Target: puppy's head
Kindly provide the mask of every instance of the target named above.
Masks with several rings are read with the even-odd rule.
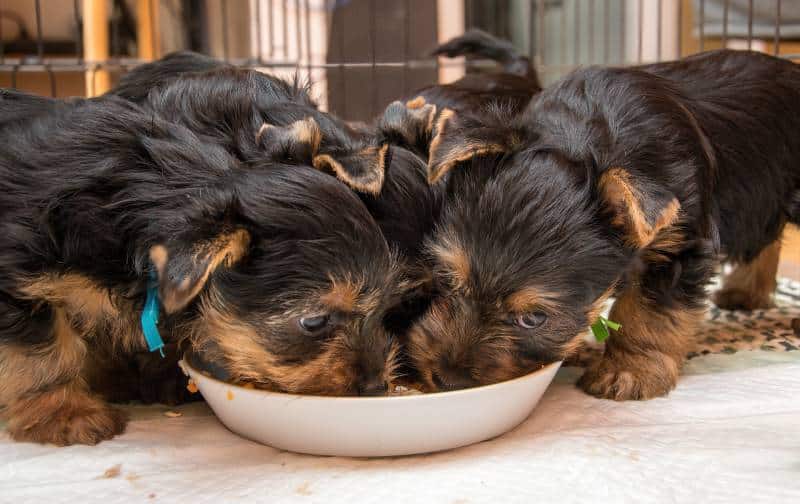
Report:
[[[545,363],[563,359],[579,345],[588,326],[595,320],[633,251],[647,245],[658,230],[673,223],[677,210],[668,199],[661,205],[624,169],[598,174],[591,160],[573,156],[556,147],[545,145],[535,133],[501,125],[460,123],[455,115],[444,114],[432,143],[429,180],[446,186],[445,206],[439,226],[427,245],[435,295],[429,311],[410,329],[409,355],[429,389],[451,389],[487,384],[517,377]]]
[[[378,228],[362,203],[346,186],[310,167],[275,165],[251,166],[206,190],[214,196],[198,195],[195,211],[176,220],[174,229],[161,225],[161,235],[146,252],[158,275],[160,295],[166,312],[179,315],[195,350],[232,381],[250,383],[285,392],[327,395],[379,394],[386,391],[394,368],[396,346],[382,324],[386,309],[391,306],[400,280],[395,260]]]

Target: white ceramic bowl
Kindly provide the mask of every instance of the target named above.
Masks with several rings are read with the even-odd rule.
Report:
[[[219,419],[232,431],[242,436],[280,449],[307,454],[364,457],[397,456],[439,451],[460,447],[498,436],[512,429],[528,417],[553,378],[561,363],[554,363],[530,374],[511,380],[491,385],[443,393],[382,397],[332,397],[295,395],[245,388],[223,382],[202,373],[184,359],[179,365],[194,382]]]

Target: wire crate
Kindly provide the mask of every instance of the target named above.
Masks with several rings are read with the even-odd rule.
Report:
[[[764,51],[792,58],[800,52],[800,2],[775,0],[72,0],[0,0],[0,86],[19,88],[52,96],[97,95],[109,89],[123,72],[175,50],[195,50],[230,62],[289,77],[296,73],[314,83],[313,90],[323,108],[349,119],[364,120],[374,116],[391,100],[431,83],[453,81],[480,63],[430,58],[430,51],[440,43],[474,26],[512,41],[519,50],[532,58],[544,83],[552,82],[579,65],[595,64],[622,65],[667,60],[714,48],[727,47]]]

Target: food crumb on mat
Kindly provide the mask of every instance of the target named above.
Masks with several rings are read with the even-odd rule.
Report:
[[[312,495],[312,493],[310,489],[310,482],[306,481],[296,488],[296,493],[300,495],[307,496]]]
[[[395,385],[392,390],[391,395],[416,395],[424,393],[417,388],[412,386],[404,385]]]
[[[165,413],[164,411],[164,416],[171,418],[176,418],[181,417],[184,415],[180,412],[174,411],[166,411]]]
[[[103,479],[111,479],[120,476],[122,464],[116,464],[105,471],[100,478]]]

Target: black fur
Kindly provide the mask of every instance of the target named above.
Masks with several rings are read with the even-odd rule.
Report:
[[[0,89],[0,128],[17,125],[30,120],[39,115],[45,114],[61,104],[60,100],[45,97],[26,93],[15,89]]]
[[[702,309],[706,298],[705,287],[720,249],[730,259],[748,261],[776,239],[785,222],[795,222],[800,158],[800,70],[791,62],[755,53],[718,51],[675,62],[625,69],[591,67],[577,71],[540,94],[524,113],[512,119],[486,117],[478,127],[455,116],[431,156],[431,172],[447,171],[451,159],[467,159],[451,169],[444,182],[448,195],[439,231],[429,240],[432,249],[455,241],[469,257],[470,275],[467,285],[454,287],[444,273],[435,276],[441,292],[434,309],[414,329],[419,364],[432,367],[433,384],[453,382],[470,385],[513,376],[533,367],[533,363],[560,359],[569,342],[586,328],[592,303],[616,284],[618,293],[640,291],[642,305],[662,320],[677,321],[689,311]],[[648,225],[655,225],[673,197],[681,204],[678,221],[668,227],[671,240],[657,239],[641,248],[633,246],[598,189],[601,179],[612,167],[625,169]],[[526,287],[548,293],[552,306],[530,307],[549,315],[543,326],[530,330],[513,323],[515,314],[501,308],[512,293]],[[648,384],[640,369],[629,369],[628,384],[594,374],[593,380],[611,380],[604,385],[584,383],[595,394],[618,398],[645,397],[666,393],[675,383]],[[611,335],[610,357],[670,354],[680,365],[682,344],[623,337],[623,333]],[[490,155],[468,154],[491,145]],[[507,373],[496,373],[499,361],[509,369]]]
[[[310,167],[264,159],[245,161],[232,156],[225,148],[121,99],[108,98],[62,105],[0,134],[0,262],[0,359],[9,358],[9,348],[19,348],[33,358],[37,351],[53,342],[56,311],[62,305],[25,294],[25,286],[45,274],[55,279],[74,274],[94,284],[126,311],[122,316],[95,320],[85,336],[94,346],[110,349],[119,345],[114,332],[104,328],[134,320],[142,305],[154,246],[163,246],[170,255],[160,280],[162,290],[182,279],[169,276],[181,272],[189,279],[203,278],[194,268],[205,268],[197,253],[220,236],[241,229],[247,234],[242,257],[233,264],[219,263],[185,310],[162,315],[161,330],[168,343],[188,339],[200,350],[209,350],[234,379],[254,381],[280,390],[334,394],[356,394],[387,378],[391,340],[380,327],[399,280],[393,258],[382,234],[362,203],[342,183]],[[227,334],[201,334],[211,312],[225,316],[217,319],[245,330],[276,360],[263,366],[301,366],[328,350],[327,341],[338,341],[342,371],[321,367],[309,368],[309,375],[282,383],[281,374],[260,377],[257,370],[243,376],[243,358],[222,347]],[[329,322],[320,333],[305,334],[298,324],[298,317],[314,316],[329,309],[319,301],[332,286],[331,281],[354,284],[352,312],[331,311]],[[29,396],[56,384],[30,382],[21,392]],[[65,313],[78,328],[86,324],[80,307]],[[140,348],[145,345],[137,322],[126,327]],[[338,382],[322,374],[346,373]],[[371,300],[361,306],[363,296]]]

